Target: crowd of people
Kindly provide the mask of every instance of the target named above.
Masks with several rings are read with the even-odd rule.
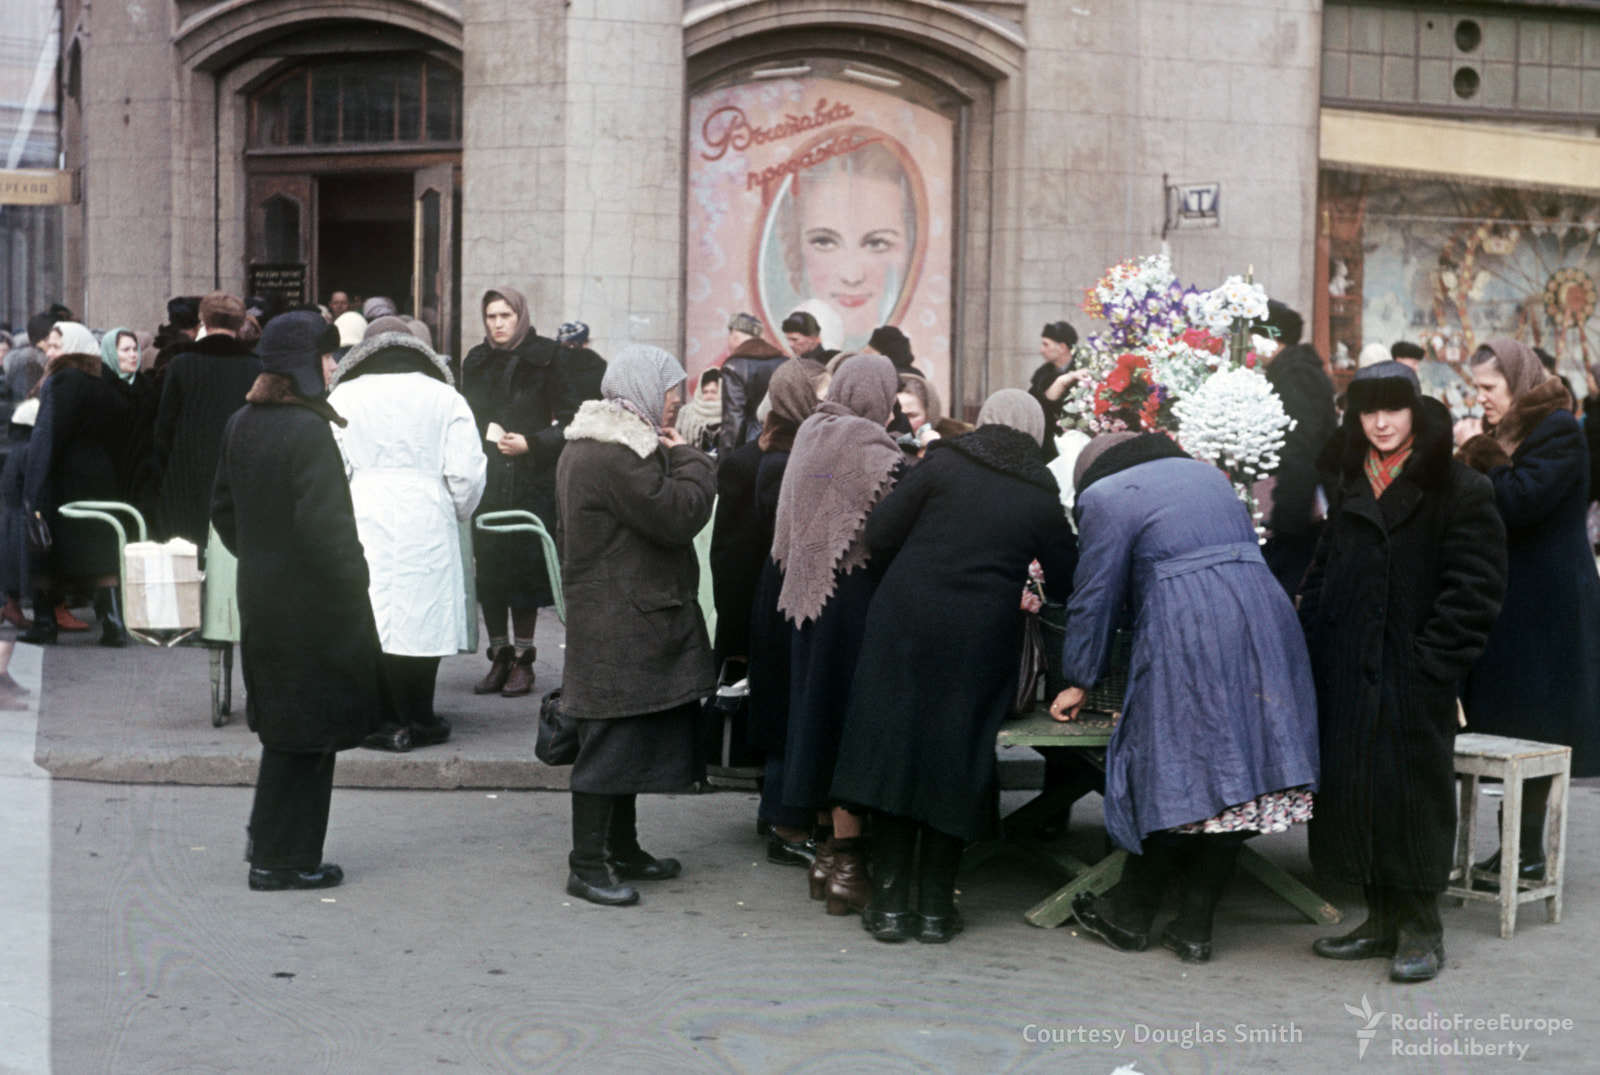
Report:
[[[575,728],[568,893],[605,906],[637,903],[636,883],[675,877],[683,865],[639,846],[637,795],[684,790],[703,773],[703,705],[722,683],[748,683],[747,745],[762,757],[758,822],[772,863],[805,868],[808,896],[887,942],[946,943],[963,930],[954,883],[963,848],[997,824],[996,731],[1018,709],[1018,648],[1029,581],[1066,611],[1053,718],[1073,721],[1111,669],[1119,631],[1131,633],[1126,692],[1101,771],[1070,777],[1103,792],[1108,836],[1131,855],[1118,883],[1073,905],[1084,930],[1120,951],[1144,950],[1168,888],[1180,904],[1158,941],[1186,962],[1211,959],[1213,917],[1245,840],[1306,823],[1318,876],[1363,888],[1368,917],[1354,932],[1315,943],[1323,958],[1388,958],[1395,981],[1427,981],[1445,962],[1437,900],[1450,875],[1455,826],[1453,739],[1461,727],[1573,746],[1573,776],[1600,775],[1600,577],[1587,531],[1595,424],[1525,343],[1495,338],[1471,357],[1484,420],[1456,426],[1403,360],[1365,362],[1339,399],[1294,310],[1272,303],[1267,378],[1296,422],[1276,477],[1264,542],[1226,477],[1163,433],[1072,435],[1061,429],[1077,334],[1065,320],[1046,324],[1030,385],[993,392],[968,423],[949,415],[900,328],[880,325],[857,352],[825,350],[814,316],[796,310],[773,341],[752,314],[731,317],[724,356],[694,382],[666,350],[629,343],[604,362],[577,321],[541,337],[521,292],[498,286],[480,297],[484,340],[455,363],[384,298],[266,312],[224,293],[175,302],[156,337],[119,327],[97,336],[63,309],[41,314],[5,362],[12,407],[3,483],[6,617],[38,644],[71,627],[66,594],[92,595],[106,645],[124,641],[112,537],[58,512],[71,499],[125,500],[147,510],[158,532],[236,554],[250,725],[264,744],[248,853],[253,889],[326,888],[343,874],[322,859],[335,752],[355,746],[402,752],[446,741],[452,729],[433,707],[439,660],[466,649],[473,601],[482,613],[489,669],[474,691],[516,697],[533,694],[536,620],[560,586],[567,613],[563,683],[544,704]],[[465,560],[460,528],[477,514],[528,511],[554,535],[559,571],[532,533],[479,531]],[[1548,780],[1523,797],[1521,878],[1543,877]],[[712,574],[715,638],[700,607],[702,571]]]

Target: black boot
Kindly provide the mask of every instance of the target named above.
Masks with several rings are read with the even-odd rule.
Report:
[[[964,847],[962,839],[924,825],[922,829],[918,906],[921,924],[918,940],[923,943],[946,943],[965,928],[954,900],[954,887]]]
[[[879,941],[894,943],[909,939],[916,931],[915,917],[910,910],[912,868],[917,836],[917,823],[909,818],[874,812],[872,824],[872,899],[862,913],[862,926]]]
[[[622,906],[638,902],[639,892],[615,878],[607,860],[606,847],[608,831],[616,797],[608,795],[571,791],[573,848],[569,855],[570,873],[566,888],[567,893],[601,905]]]
[[[681,863],[673,858],[657,859],[643,850],[638,843],[636,829],[636,795],[620,795],[611,797],[613,802],[608,829],[607,859],[615,875],[622,880],[665,880],[678,876],[681,871]]]
[[[1368,884],[1364,889],[1367,906],[1367,919],[1351,933],[1336,937],[1320,938],[1313,943],[1312,950],[1317,956],[1339,960],[1357,960],[1371,958],[1392,958],[1395,953],[1397,923],[1393,906],[1386,887]]]
[[[59,630],[55,615],[56,596],[49,591],[41,590],[34,593],[33,604],[33,624],[28,630],[19,635],[19,641],[32,644],[52,644],[56,642]]]
[[[1235,867],[1243,842],[1232,835],[1196,835],[1188,838],[1195,842],[1185,850],[1186,867],[1183,876],[1179,915],[1164,929],[1161,942],[1184,962],[1197,963],[1209,961],[1212,954],[1212,927],[1215,911]]]
[[[1397,938],[1390,970],[1390,980],[1402,984],[1427,981],[1437,976],[1443,966],[1442,926],[1437,909],[1437,893],[1408,890],[1389,890],[1397,910]]]
[[[121,647],[127,644],[129,637],[124,623],[120,599],[120,591],[118,587],[103,587],[96,590],[94,598],[94,609],[102,625],[102,634],[99,640],[99,645],[111,647]]]
[[[1167,840],[1152,838],[1144,841],[1142,854],[1130,854],[1124,866],[1121,880],[1101,897],[1085,892],[1074,899],[1072,907],[1075,918],[1084,929],[1120,951],[1142,951],[1148,944],[1150,928],[1167,886],[1177,870],[1177,849]]]

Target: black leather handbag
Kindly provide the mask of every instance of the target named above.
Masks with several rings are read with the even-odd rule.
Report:
[[[546,694],[542,700],[539,711],[535,753],[538,759],[547,765],[558,766],[571,765],[579,753],[578,722],[562,713],[560,702],[562,692],[559,688]]]
[[[41,555],[49,553],[53,544],[53,538],[48,524],[39,512],[24,502],[25,526],[26,539],[31,549]]]

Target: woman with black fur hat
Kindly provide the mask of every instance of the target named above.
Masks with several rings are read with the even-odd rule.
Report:
[[[1391,958],[1391,979],[1409,983],[1433,978],[1444,963],[1437,899],[1449,879],[1456,820],[1453,745],[1457,727],[1456,686],[1482,652],[1506,587],[1505,536],[1489,482],[1452,458],[1450,419],[1442,404],[1422,396],[1416,374],[1393,360],[1362,369],[1350,384],[1345,420],[1320,457],[1322,471],[1336,474],[1329,518],[1305,580],[1298,608],[1312,658],[1320,712],[1321,780],[1309,836],[1314,866],[1327,879],[1364,886],[1368,919],[1350,934],[1315,941],[1314,953],[1332,959]]]

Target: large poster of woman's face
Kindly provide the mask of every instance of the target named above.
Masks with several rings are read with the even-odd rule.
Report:
[[[878,325],[896,325],[910,338],[917,366],[949,392],[954,124],[949,117],[903,96],[846,78],[810,76],[753,79],[695,94],[690,105],[686,364],[693,375],[725,356],[728,319],[737,312],[750,312],[762,321],[768,341],[784,347],[783,319],[798,309],[811,313],[820,326],[824,348],[859,350]]]

